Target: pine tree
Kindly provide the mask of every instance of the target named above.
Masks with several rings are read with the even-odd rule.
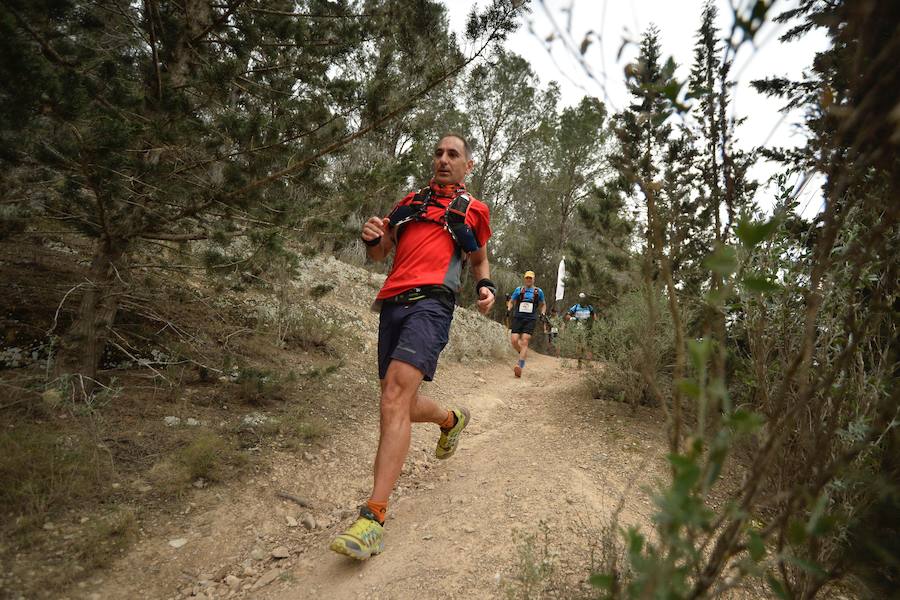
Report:
[[[609,132],[605,105],[593,98],[585,98],[578,106],[565,108],[557,115],[549,115],[530,141],[527,151],[510,185],[511,201],[507,215],[508,223],[497,241],[496,253],[505,258],[517,271],[526,264],[543,281],[555,281],[557,265],[571,243],[583,244],[586,233],[579,220],[578,208],[591,198],[595,189],[608,175],[608,163],[604,160],[609,151]]]
[[[488,61],[473,68],[461,91],[472,132],[472,141],[476,149],[476,168],[471,178],[470,189],[478,198],[482,196],[498,208],[509,202],[509,181],[516,171],[529,144],[534,144],[534,135],[548,114],[555,114],[557,97],[554,89],[540,92],[538,78],[524,58],[498,49]]]
[[[673,112],[671,103],[667,99],[664,91],[673,85],[675,65],[671,59],[664,65],[660,64],[661,55],[658,29],[652,24],[642,36],[637,62],[626,67],[627,87],[633,99],[629,107],[617,116],[616,131],[619,143],[619,154],[613,157],[613,163],[633,189],[640,188],[645,200],[645,225],[647,229],[644,271],[647,280],[658,281],[659,270],[657,253],[662,252],[665,244],[663,228],[658,216],[660,199],[656,192],[661,186],[659,180],[661,159],[672,130],[671,125],[667,121]],[[652,232],[659,225],[659,241]]]
[[[56,365],[59,373],[79,372],[93,377],[128,278],[130,256],[144,241],[169,242],[243,236],[257,244],[269,244],[273,238],[265,232],[308,215],[308,199],[324,199],[322,174],[331,157],[362,136],[403,115],[465,67],[474,56],[460,58],[447,31],[442,9],[436,2],[417,2],[415,10],[397,0],[276,2],[147,0],[137,3],[30,2],[6,0],[0,5],[0,56],[3,162],[10,171],[21,172],[23,202],[36,202],[44,216],[62,221],[96,242],[88,279],[78,290],[82,302],[76,320],[62,340]],[[482,50],[511,30],[516,10],[509,1],[498,0],[470,19],[468,31]]]

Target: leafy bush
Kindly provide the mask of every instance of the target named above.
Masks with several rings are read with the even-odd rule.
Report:
[[[671,366],[674,353],[672,319],[665,309],[663,298],[655,297],[646,290],[635,290],[625,294],[605,315],[594,322],[590,337],[585,345],[600,364],[591,369],[588,376],[594,388],[594,396],[614,399],[634,405],[652,402],[648,387],[648,377],[652,379],[665,389],[671,388]],[[572,336],[573,327],[564,327],[560,334],[561,347],[573,346],[578,343],[566,338]],[[653,302],[654,307],[651,311],[647,302]]]

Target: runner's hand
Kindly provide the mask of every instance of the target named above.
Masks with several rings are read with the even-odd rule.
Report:
[[[492,307],[495,301],[495,295],[486,287],[480,287],[480,296],[476,303],[477,308],[481,314],[486,315]]]
[[[362,239],[366,241],[371,241],[381,237],[387,233],[389,225],[389,219],[378,217],[372,217],[363,224],[361,235]]]

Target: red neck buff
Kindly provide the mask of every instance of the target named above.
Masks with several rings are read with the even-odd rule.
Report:
[[[432,179],[429,184],[430,187],[435,197],[452,199],[464,192],[466,192],[465,184],[463,183],[442,185],[437,183]]]

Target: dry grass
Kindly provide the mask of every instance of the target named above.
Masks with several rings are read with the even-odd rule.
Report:
[[[179,496],[188,491],[193,483],[201,479],[210,482],[219,482],[236,475],[247,463],[247,457],[238,451],[234,442],[217,432],[205,428],[191,432],[192,437],[181,446],[155,463],[148,473],[148,477],[157,493],[163,496]]]
[[[517,556],[516,571],[506,583],[506,595],[509,600],[535,600],[548,597],[559,597],[558,593],[562,586],[558,574],[559,557],[557,552],[552,546],[549,526],[543,521],[539,521],[537,532],[526,534],[519,542],[516,548]]]
[[[81,569],[88,571],[93,571],[108,565],[112,560],[120,556],[133,540],[138,528],[136,516],[132,508],[118,508],[110,514],[87,524],[76,539],[71,554]]]
[[[0,432],[0,503],[8,513],[18,517],[14,522],[20,525],[38,524],[68,507],[103,495],[114,472],[109,455],[94,442],[81,433],[55,429],[47,424],[23,424]]]
[[[321,441],[346,412],[346,396],[372,396],[374,380],[346,374],[361,370],[361,349],[372,345],[354,331],[373,331],[376,318],[366,309],[383,277],[328,260],[310,267],[292,302],[304,309],[291,324],[286,345],[277,344],[260,312],[269,292],[258,289],[218,293],[193,271],[133,273],[136,284],[114,325],[119,344],[147,365],[118,352],[107,355],[99,393],[84,398],[70,380],[48,381],[45,367],[37,363],[14,370],[0,371],[0,396],[15,388],[16,397],[0,401],[0,504],[3,508],[0,589],[28,597],[66,595],[67,588],[126,552],[137,527],[147,527],[191,498],[199,484],[239,483],[251,459],[265,470],[270,448],[302,449]],[[7,315],[15,344],[24,348],[47,334],[63,294],[72,287],[47,286],[52,281],[78,282],[84,276],[75,255],[41,252],[32,256],[0,245],[0,255],[11,260],[0,264],[0,273],[18,292],[0,298],[0,313]],[[502,327],[483,318],[458,312],[456,320],[467,324],[454,340],[463,353],[478,358],[506,349]],[[69,326],[79,303],[75,293],[60,310],[57,333]],[[267,417],[254,427],[242,424],[251,410]],[[496,338],[495,346],[483,344],[482,334]],[[337,283],[331,291],[322,281]],[[188,261],[182,253],[173,262]],[[165,421],[178,416],[178,425]]]
[[[297,410],[284,416],[279,423],[278,433],[282,437],[284,446],[293,449],[298,449],[307,446],[324,437],[328,431],[328,427],[322,420],[308,415],[302,410]]]

